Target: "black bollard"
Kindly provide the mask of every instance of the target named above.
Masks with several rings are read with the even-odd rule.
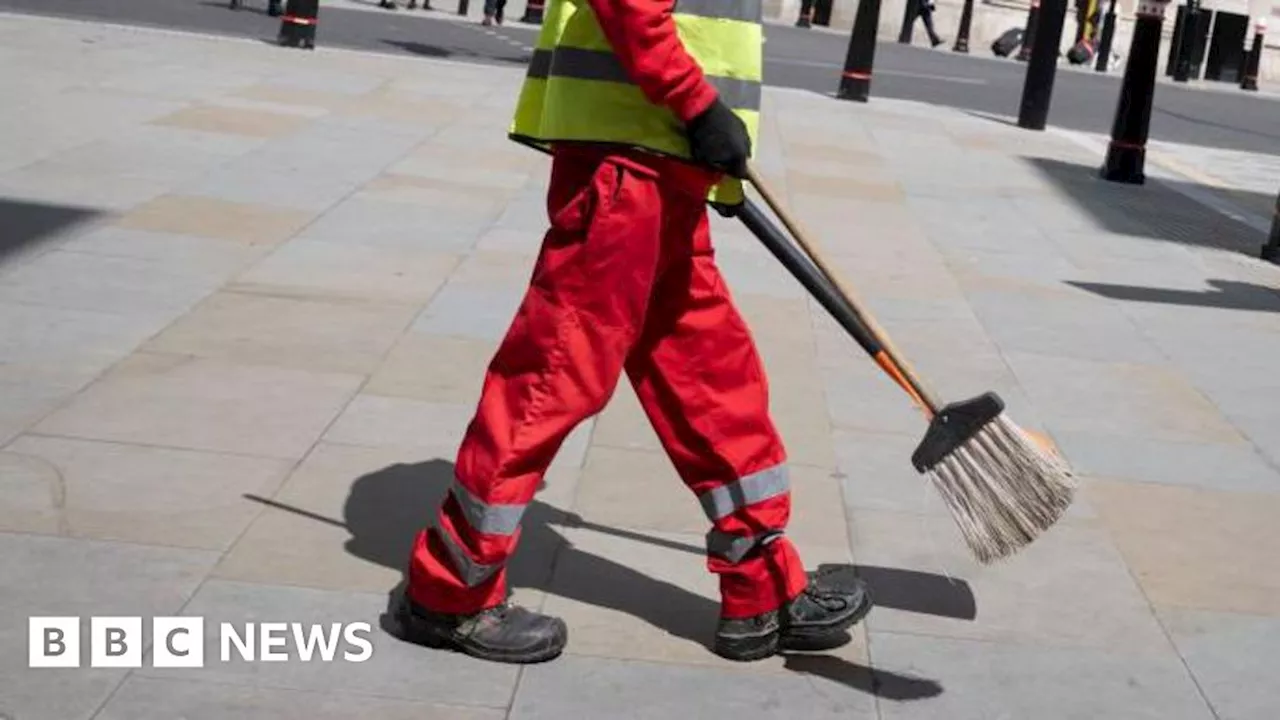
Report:
[[[960,22],[953,51],[960,53],[969,53],[969,43],[973,11],[973,0],[965,0],[963,6]]]
[[[1101,37],[1098,49],[1095,68],[1097,72],[1107,72],[1113,43],[1116,23],[1116,15],[1115,10],[1116,0],[1110,0],[1101,31]]]
[[[1039,0],[1031,0],[1030,8],[1028,12],[1027,21],[1022,44],[1016,57],[1020,61],[1025,61],[1029,60],[1034,46],[1037,29],[1039,13]]]
[[[459,0],[459,3],[457,11],[457,15],[462,16],[466,16],[469,11],[469,0]]]
[[[1032,50],[1025,76],[1018,125],[1024,129],[1043,130],[1047,121],[1067,6],[1066,0],[1046,0],[1040,9],[1038,21],[1039,28],[1037,32],[1039,40]]]
[[[525,12],[521,20],[522,23],[533,24],[541,24],[543,20],[544,8],[544,0],[527,0]]]
[[[1135,184],[1144,184],[1145,148],[1147,139],[1159,57],[1162,24],[1168,0],[1139,0],[1135,17],[1134,30],[1107,153],[1100,175],[1108,181]]]
[[[278,43],[284,46],[314,49],[315,38],[318,21],[318,10],[319,0],[288,0],[281,21],[278,38]]]
[[[1198,24],[1199,8],[1199,0],[1186,0],[1183,23],[1183,30],[1176,40],[1178,44],[1176,49],[1177,53],[1173,76],[1173,81],[1184,83],[1189,81],[1191,72],[1192,58]]]
[[[1266,30],[1266,20],[1260,18],[1255,26],[1255,33],[1251,49],[1246,59],[1240,82],[1241,89],[1248,91],[1255,91],[1259,89],[1257,79],[1260,69],[1261,58]]]
[[[1273,222],[1268,243],[1263,246],[1260,257],[1273,263],[1280,263],[1280,194],[1278,194],[1273,216]]]
[[[837,99],[852,100],[862,102],[868,102],[876,47],[876,39],[880,10],[880,0],[860,0],[853,25],[845,62],[837,94]]]

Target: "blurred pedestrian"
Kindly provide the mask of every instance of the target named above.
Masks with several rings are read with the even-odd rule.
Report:
[[[394,10],[398,10],[398,6],[396,0],[380,0],[379,6],[385,9]],[[408,0],[406,9],[413,10],[418,9],[418,0]],[[422,10],[432,10],[429,0],[422,0]]]
[[[801,28],[807,28],[811,27],[814,15],[814,10],[815,0],[801,0],[801,6],[799,16],[795,26]]]
[[[495,24],[502,25],[503,21],[504,12],[506,4],[506,0],[485,0],[483,25],[488,26]]]
[[[908,2],[917,2],[917,16],[922,19],[924,25],[931,42],[931,46],[935,48],[945,42],[935,31],[932,13],[937,8],[933,0],[908,0]]]

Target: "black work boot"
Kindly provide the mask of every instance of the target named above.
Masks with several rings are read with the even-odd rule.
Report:
[[[561,619],[536,613],[520,607],[504,604],[469,615],[433,613],[412,602],[406,595],[402,595],[395,615],[405,640],[430,647],[456,650],[485,660],[522,664],[548,661],[560,655],[567,642],[567,627]]]
[[[809,583],[802,593],[781,609],[748,618],[734,619],[722,618],[716,635],[715,652],[722,657],[737,661],[752,661],[767,658],[782,650],[802,650],[825,649],[848,642],[845,631],[864,617],[872,607],[871,596],[864,582],[852,574],[852,568],[847,572],[825,566],[817,571],[808,573]]]

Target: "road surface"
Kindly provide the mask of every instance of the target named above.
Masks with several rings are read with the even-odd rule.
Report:
[[[491,64],[524,65],[537,28],[513,22],[490,32],[473,22],[448,18],[455,3],[435,3],[447,9],[432,13],[375,11],[324,6],[318,38],[322,45],[391,53],[413,54]],[[984,55],[986,48],[975,48],[974,56],[881,42],[877,50],[872,96],[924,101],[989,115],[1017,116],[1025,64]],[[1170,142],[1280,155],[1280,101],[1276,97],[1162,84],[1158,87],[1151,124],[1151,138]],[[217,0],[0,0],[0,9],[267,39],[273,38],[279,23],[256,8],[233,13]],[[848,39],[836,33],[772,25],[767,28],[765,82],[827,94],[835,90]],[[1119,77],[1063,68],[1057,76],[1049,121],[1060,128],[1109,134],[1119,90]],[[371,6],[374,0],[347,0]]]

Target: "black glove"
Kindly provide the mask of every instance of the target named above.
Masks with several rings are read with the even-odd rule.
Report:
[[[707,203],[717,212],[722,216],[726,218],[731,218],[737,216],[742,209],[743,203],[732,205],[716,202]]]
[[[747,162],[751,152],[751,142],[746,125],[719,98],[708,109],[688,123],[688,133],[693,160],[740,179],[745,178]]]

